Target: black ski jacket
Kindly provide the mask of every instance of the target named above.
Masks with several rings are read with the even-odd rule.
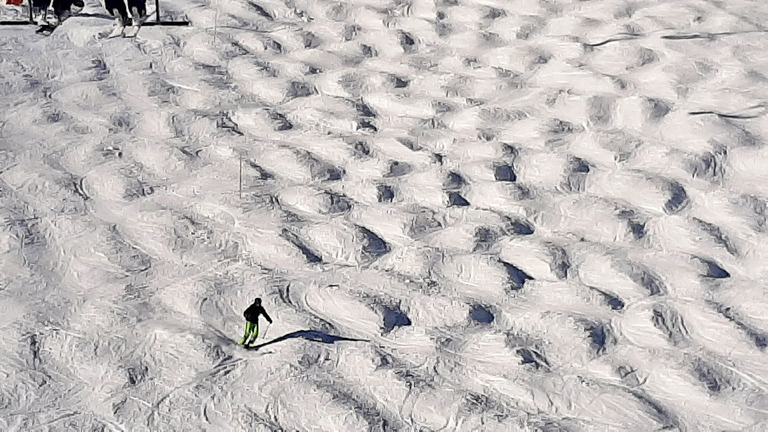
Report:
[[[243,315],[247,321],[258,324],[258,319],[259,315],[263,315],[267,321],[271,324],[273,321],[267,313],[265,309],[260,305],[252,304],[245,310]]]

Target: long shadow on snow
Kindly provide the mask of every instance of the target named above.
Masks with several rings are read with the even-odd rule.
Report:
[[[106,20],[113,21],[114,19],[115,18],[107,14],[101,13],[78,13],[74,15],[71,17],[88,18],[98,18]]]
[[[333,344],[340,341],[361,342],[370,342],[367,340],[361,339],[347,338],[328,334],[324,332],[312,330],[300,330],[302,331],[297,331],[287,334],[265,343],[258,345],[246,347],[246,349],[253,350],[257,350],[263,347],[290,339],[299,338],[303,338],[307,340],[329,344]]]

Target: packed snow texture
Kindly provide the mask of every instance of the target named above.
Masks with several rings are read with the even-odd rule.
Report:
[[[768,145],[768,33],[768,8],[763,1],[614,1],[482,0],[394,1],[162,0],[163,19],[189,19],[191,27],[143,27],[137,39],[100,39],[113,23],[94,0],[47,38],[34,35],[34,27],[0,27],[0,329],[0,430],[231,431],[361,431],[451,430],[470,431],[763,431],[768,429]],[[243,310],[258,296],[276,323],[267,328],[262,319],[258,351],[237,347],[244,328]],[[3,6],[3,17],[24,17],[25,9]]]

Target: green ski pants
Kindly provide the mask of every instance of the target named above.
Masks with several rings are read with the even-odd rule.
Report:
[[[245,333],[242,339],[239,343],[239,345],[247,345],[251,343],[255,342],[258,335],[258,324],[247,321],[246,320]]]

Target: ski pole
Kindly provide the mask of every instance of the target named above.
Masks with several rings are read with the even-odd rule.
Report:
[[[263,338],[266,338],[267,333],[271,325],[271,324],[270,322],[267,326],[267,327],[264,332]]]

